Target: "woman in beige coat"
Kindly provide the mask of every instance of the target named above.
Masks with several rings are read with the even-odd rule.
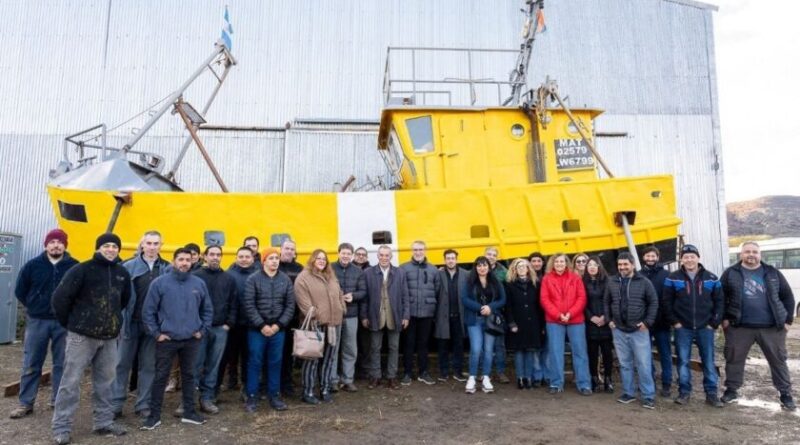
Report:
[[[317,404],[321,401],[315,397],[315,389],[318,375],[320,380],[320,395],[323,402],[332,402],[331,385],[331,377],[337,365],[336,348],[338,334],[346,308],[342,293],[325,251],[317,249],[311,255],[304,269],[297,277],[294,285],[296,302],[301,314],[301,320],[305,318],[311,308],[313,308],[312,318],[325,333],[325,346],[322,359],[318,359],[305,360],[302,365],[303,393],[302,399],[305,403]],[[321,360],[322,364],[322,373],[318,373],[318,367]]]

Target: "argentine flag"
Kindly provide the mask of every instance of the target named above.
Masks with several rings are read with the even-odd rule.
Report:
[[[232,26],[230,22],[228,8],[226,4],[224,14],[224,18],[221,36],[222,41],[229,51],[232,50],[232,42],[231,35],[233,34],[233,30]]]

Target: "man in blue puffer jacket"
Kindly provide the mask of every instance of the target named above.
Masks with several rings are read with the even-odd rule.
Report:
[[[439,296],[442,290],[441,279],[437,269],[426,260],[426,244],[422,241],[415,241],[412,245],[412,260],[399,266],[405,273],[409,296],[410,318],[409,325],[405,333],[404,362],[405,375],[401,381],[401,385],[410,385],[412,380],[414,351],[416,351],[418,364],[418,381],[431,385],[435,384],[435,380],[428,373],[428,344],[431,334]]]
[[[68,240],[67,234],[58,228],[47,233],[44,242],[45,251],[25,264],[21,270],[16,284],[15,293],[16,297],[25,308],[27,313],[24,340],[24,357],[20,381],[19,406],[11,412],[10,417],[15,419],[24,417],[32,413],[47,353],[48,344],[50,344],[52,357],[52,392],[50,406],[54,405],[63,370],[65,343],[67,331],[56,320],[51,305],[53,292],[69,269],[79,263],[66,252]]]
[[[689,364],[692,343],[697,343],[704,374],[703,384],[706,395],[706,403],[714,407],[723,407],[718,395],[718,377],[714,361],[714,333],[722,321],[724,303],[722,289],[717,276],[705,269],[699,262],[699,251],[694,245],[686,244],[680,251],[681,268],[668,276],[664,284],[663,296],[664,302],[664,316],[666,321],[675,328],[675,341],[678,358],[679,384],[679,394],[675,402],[682,405],[689,403],[692,388]]]

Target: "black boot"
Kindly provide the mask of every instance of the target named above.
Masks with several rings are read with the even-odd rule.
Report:
[[[530,389],[532,388],[531,381],[529,378],[523,378],[523,385],[525,389]]]
[[[304,388],[302,399],[303,402],[308,404],[315,405],[319,404],[321,402],[314,395],[313,388],[311,389],[306,389]]]
[[[604,377],[604,383],[603,381],[604,387],[604,391],[607,393],[612,393],[614,392],[614,388],[611,377],[612,376],[608,375]]]
[[[518,389],[523,389],[524,387],[523,379],[521,378],[517,378],[517,383]]]
[[[592,392],[596,392],[598,387],[600,383],[599,378],[596,376],[592,376],[591,381],[591,386]]]

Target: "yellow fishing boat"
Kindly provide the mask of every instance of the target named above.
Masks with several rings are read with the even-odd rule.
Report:
[[[347,241],[375,252],[381,243],[393,247],[398,261],[408,260],[413,240],[426,240],[431,260],[438,261],[446,248],[457,249],[466,263],[490,246],[497,246],[503,258],[523,257],[536,250],[548,255],[557,252],[603,252],[610,262],[618,249],[656,244],[665,259],[674,258],[678,228],[673,180],[669,175],[616,178],[604,165],[593,144],[593,120],[601,110],[567,108],[552,80],[535,90],[522,92],[540,4],[530,1],[525,42],[521,47],[519,68],[509,82],[494,82],[511,87],[511,97],[494,107],[417,105],[417,91],[401,101],[391,94],[392,80],[385,81],[387,103],[381,115],[377,145],[394,182],[387,190],[329,193],[228,193],[196,131],[230,69],[237,63],[222,41],[186,83],[174,92],[148,123],[121,148],[112,148],[105,145],[105,126],[99,126],[66,138],[65,159],[54,172],[48,190],[59,226],[70,234],[70,249],[79,259],[90,256],[97,235],[110,229],[123,239],[123,257],[133,256],[142,233],[156,228],[164,235],[166,253],[189,242],[222,245],[229,261],[245,236],[255,235],[275,246],[288,236],[297,242],[301,262],[316,247],[335,253],[338,243]],[[181,117],[190,133],[171,171],[163,173],[164,160],[133,149],[154,122],[172,108]],[[223,192],[203,193],[182,190],[174,180],[174,173],[192,141],[202,151]],[[214,67],[219,84],[200,113],[182,100],[183,92],[200,73]],[[77,145],[81,157],[76,163],[67,159],[67,145]],[[473,87],[481,81],[459,81]],[[95,157],[85,154],[86,150],[97,150]]]

